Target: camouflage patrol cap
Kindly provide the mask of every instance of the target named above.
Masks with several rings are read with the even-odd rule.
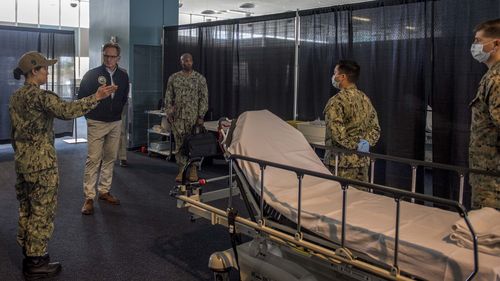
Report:
[[[31,51],[22,55],[18,63],[18,67],[23,73],[27,73],[31,71],[33,69],[40,66],[50,66],[56,63],[58,61],[56,60],[48,60],[46,57],[39,53],[35,51]]]

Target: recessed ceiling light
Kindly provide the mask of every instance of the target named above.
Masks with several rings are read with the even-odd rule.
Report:
[[[255,8],[255,4],[251,3],[244,3],[240,5],[239,8],[246,9],[250,9]]]

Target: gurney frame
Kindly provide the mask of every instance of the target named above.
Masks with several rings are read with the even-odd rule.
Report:
[[[232,207],[232,198],[238,191],[233,185],[234,169],[238,176],[242,176],[235,161],[246,161],[260,165],[260,192],[256,215],[250,219],[236,216],[236,227],[239,232],[253,237],[262,236],[278,244],[300,248],[305,250],[310,254],[331,264],[345,264],[388,280],[414,280],[415,276],[408,275],[399,269],[398,260],[399,248],[400,208],[401,200],[419,200],[445,206],[456,212],[464,219],[473,239],[473,246],[474,268],[466,280],[472,280],[477,273],[479,268],[477,237],[468,217],[466,209],[461,203],[454,201],[411,192],[376,184],[357,181],[280,164],[235,154],[225,156],[229,162],[229,187],[225,192],[228,197],[228,209],[225,211],[214,207],[202,202],[201,188],[198,183],[185,183],[174,188],[171,193],[179,200],[178,207],[187,207],[192,214],[209,219],[214,224],[228,226],[228,220],[229,212]],[[355,185],[363,187],[392,197],[396,203],[395,226],[395,234],[394,238],[395,244],[393,261],[389,268],[377,265],[372,262],[356,257],[346,245],[346,205],[349,186]],[[305,175],[339,182],[342,188],[342,215],[340,244],[307,234],[302,229],[301,219],[302,207],[301,203],[302,193],[302,181]],[[281,226],[269,220],[264,216],[265,212],[264,192],[265,188],[264,181],[266,167],[272,167],[294,172],[297,178],[298,203],[296,228],[292,234],[288,227]],[[239,192],[245,200],[247,209],[251,212],[248,200],[248,195],[243,186],[239,186]]]

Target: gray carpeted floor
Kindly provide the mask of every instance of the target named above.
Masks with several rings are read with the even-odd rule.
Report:
[[[130,166],[126,168],[115,166],[114,178],[111,192],[121,200],[121,206],[114,206],[101,202],[97,202],[94,216],[83,216],[80,212],[83,201],[82,181],[87,144],[67,144],[57,139],[56,144],[59,161],[60,184],[54,234],[49,244],[49,249],[52,259],[62,262],[63,270],[60,276],[52,280],[212,280],[212,274],[207,266],[209,255],[215,251],[231,248],[226,228],[211,226],[208,221],[200,220],[193,223],[189,219],[189,215],[185,210],[176,208],[176,201],[169,195],[177,169],[176,164],[163,159],[151,157],[138,152],[128,152]],[[15,177],[13,158],[13,152],[10,145],[1,145],[0,150],[0,280],[23,280],[21,272],[22,253],[15,241],[17,229],[18,203],[14,191]],[[218,176],[228,171],[224,165],[206,165],[200,175],[204,177]]]

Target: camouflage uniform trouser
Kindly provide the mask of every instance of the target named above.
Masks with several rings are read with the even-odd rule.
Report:
[[[188,161],[188,156],[181,151],[180,150],[183,144],[184,140],[187,135],[191,133],[191,130],[194,125],[195,124],[186,120],[181,120],[177,119],[172,126],[175,143],[175,149],[174,153],[175,153],[176,162],[180,168],[184,168]]]
[[[472,208],[476,209],[484,207],[490,207],[495,208],[500,210],[500,179],[492,177],[481,175],[470,174],[470,182],[472,189]]]
[[[23,249],[28,256],[42,256],[47,253],[48,242],[52,234],[54,227],[54,220],[57,201],[57,193],[59,181],[58,172],[57,168],[50,169],[26,174],[18,174],[15,188],[18,201],[20,202],[19,213],[19,227],[17,237],[17,242]]]
[[[369,182],[368,173],[368,166],[363,166],[365,167],[349,167],[351,168],[343,167],[338,167],[338,176],[344,178],[361,181],[365,182]],[[364,187],[356,186],[352,186],[360,190],[368,191],[368,189]],[[332,174],[335,174],[335,167],[333,166],[329,166],[329,169]]]

